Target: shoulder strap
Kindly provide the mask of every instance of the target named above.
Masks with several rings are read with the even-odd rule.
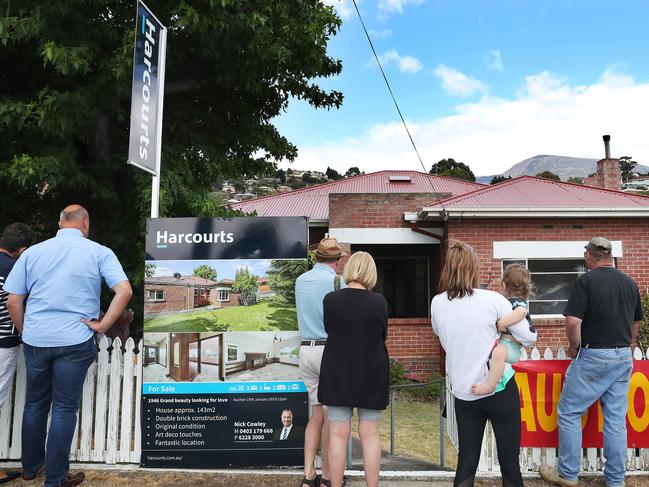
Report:
[[[340,290],[341,286],[341,276],[339,275],[335,275],[334,282],[334,290],[336,291]]]

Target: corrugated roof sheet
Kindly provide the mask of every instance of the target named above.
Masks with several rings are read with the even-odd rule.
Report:
[[[481,188],[472,192],[438,201],[432,200],[428,206],[433,207],[443,206],[448,209],[457,208],[604,208],[649,207],[649,197],[589,186],[575,184],[529,176],[522,176],[500,183]]]
[[[307,216],[312,219],[328,219],[328,197],[330,193],[354,194],[359,193],[447,193],[459,195],[485,187],[485,185],[452,178],[437,176],[415,171],[400,171],[390,170],[372,173],[326,183],[286,193],[268,196],[233,204],[233,208],[246,212],[256,211],[258,216]],[[409,176],[412,181],[404,182],[391,182],[388,177],[397,175],[402,176]]]
[[[193,276],[181,276],[180,278],[176,278],[172,276],[161,276],[146,278],[146,283],[155,284],[171,284],[194,285],[214,285],[218,284],[215,281],[207,279],[191,275]]]

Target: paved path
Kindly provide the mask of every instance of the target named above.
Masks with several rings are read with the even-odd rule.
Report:
[[[247,486],[264,487],[298,487],[301,474],[294,471],[275,471],[261,472],[241,471],[187,472],[156,470],[140,470],[133,466],[115,467],[97,470],[95,465],[84,465],[77,469],[86,472],[85,487],[196,487],[204,486],[215,487],[243,487]],[[392,478],[381,477],[380,487],[422,487],[426,486],[445,487],[452,487],[452,472],[438,472],[433,474],[428,472],[397,472],[390,474]],[[580,487],[605,487],[602,475],[590,475],[580,480]],[[626,487],[646,487],[649,483],[649,475],[640,476],[632,475],[626,478]],[[499,487],[503,484],[497,476],[476,479],[475,487]],[[362,487],[366,485],[361,476],[357,476],[361,472],[350,472],[348,487]],[[551,487],[536,476],[530,476],[525,479],[525,487]],[[0,463],[0,468],[15,467],[16,463],[4,464]],[[21,482],[12,482],[7,487],[18,487]]]

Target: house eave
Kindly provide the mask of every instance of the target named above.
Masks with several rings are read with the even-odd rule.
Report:
[[[649,208],[645,207],[629,208],[594,208],[590,207],[578,208],[574,207],[568,208],[549,208],[529,207],[507,208],[476,208],[472,207],[462,208],[446,208],[448,218],[594,218],[611,217],[640,218],[649,217]],[[443,209],[439,207],[425,207],[416,215],[421,220],[441,220]]]

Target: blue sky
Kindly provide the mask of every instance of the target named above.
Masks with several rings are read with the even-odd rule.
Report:
[[[173,276],[176,272],[184,276],[193,275],[193,270],[202,265],[208,265],[217,270],[217,280],[226,279],[230,279],[234,280],[236,272],[239,268],[247,267],[256,276],[264,276],[271,264],[271,260],[265,259],[240,259],[236,260],[177,260],[147,261],[147,264],[156,264],[155,277],[166,276]]]
[[[649,162],[649,146],[646,135],[649,109],[649,37],[645,25],[649,16],[649,1],[555,0],[359,0],[359,7],[427,167],[446,156],[467,162],[477,175],[493,174],[537,153],[599,158],[603,152],[601,134],[612,135],[612,156],[630,155],[640,162]],[[274,120],[281,132],[297,145],[301,154],[292,166],[281,162],[280,167],[324,170],[328,165],[342,171],[355,164],[365,171],[405,168],[421,168],[407,140],[350,0],[325,0],[337,10],[344,22],[340,33],[330,43],[329,54],[343,61],[343,75],[321,81],[321,86],[342,91],[346,97],[341,110],[317,111],[301,101],[292,101],[287,112]]]

